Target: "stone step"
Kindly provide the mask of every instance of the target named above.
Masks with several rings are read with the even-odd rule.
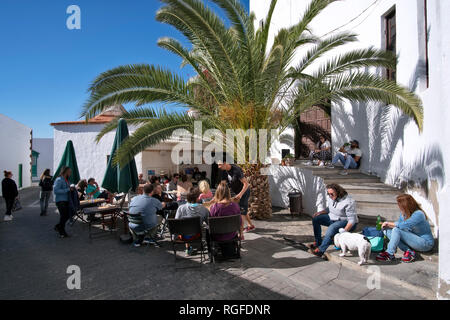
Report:
[[[391,204],[386,204],[384,207],[384,204],[374,205],[369,204],[365,203],[361,203],[357,202],[357,210],[358,216],[368,222],[372,223],[376,221],[378,215],[380,215],[383,221],[395,221],[398,219],[400,212],[397,205],[391,207]]]
[[[375,183],[380,182],[379,178],[374,176],[370,176],[365,174],[359,173],[351,174],[344,176],[338,174],[336,175],[316,175],[324,179],[325,184],[332,183],[344,184],[357,183]]]
[[[419,254],[419,260],[412,263],[404,263],[398,262],[392,263],[382,263],[375,260],[377,253],[372,252],[368,264],[362,266],[358,265],[359,257],[355,251],[351,257],[339,257],[340,251],[334,250],[328,250],[325,254],[329,261],[341,264],[351,268],[356,271],[364,271],[368,273],[374,273],[367,270],[372,266],[377,266],[380,271],[380,277],[398,285],[400,287],[404,287],[419,292],[428,299],[436,299],[436,295],[438,282],[438,265],[437,260],[430,258],[430,256]],[[399,250],[396,255],[399,259],[403,253]],[[433,257],[437,255],[434,253]]]
[[[380,182],[376,183],[356,183],[340,184],[345,189],[351,194],[389,194],[395,197],[397,195],[402,193],[402,190],[386,185]]]
[[[388,193],[382,194],[384,193],[378,193],[378,191],[372,191],[374,192],[370,194],[360,193],[356,193],[350,190],[347,190],[353,199],[359,203],[370,204],[368,205],[375,204],[382,204],[397,205],[396,196]]]

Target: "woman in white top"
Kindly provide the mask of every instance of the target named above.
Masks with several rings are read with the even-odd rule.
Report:
[[[324,166],[324,161],[329,160],[331,160],[331,143],[324,137],[326,136],[321,135],[319,139],[321,140],[316,144],[316,149],[310,152],[309,158],[310,162],[309,161],[308,165],[312,165],[313,163],[313,159],[319,159],[318,165],[320,166]]]

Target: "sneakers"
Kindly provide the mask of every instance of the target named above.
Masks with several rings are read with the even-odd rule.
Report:
[[[133,244],[134,247],[139,247],[141,246],[143,241],[140,239],[138,239],[134,241]]]
[[[379,261],[393,261],[395,260],[395,256],[388,253],[389,252],[383,251],[385,252],[382,252],[376,256],[376,260]]]
[[[193,247],[191,246],[189,246],[185,251],[186,256],[191,256],[193,252]]]
[[[322,257],[323,256],[323,252],[320,251],[319,248],[315,248],[315,249],[310,250],[310,254],[311,253],[316,256],[318,257]]]
[[[324,162],[320,162],[318,166],[320,167],[324,167]]]
[[[329,165],[325,167],[329,169],[333,169],[336,167],[332,164]]]
[[[244,228],[244,232],[249,232],[255,229],[255,226],[253,225],[251,226],[247,226],[249,227]]]
[[[307,166],[313,166],[313,162],[311,161],[309,161],[304,164]]]
[[[318,248],[317,243],[315,242],[313,243],[312,243],[306,246],[310,249],[313,250],[317,248]]]
[[[402,262],[407,263],[413,262],[415,259],[415,255],[416,255],[415,251],[408,249],[404,254],[401,260]]]
[[[13,220],[13,216],[11,215],[5,215],[4,217],[4,221],[7,222],[8,221],[12,221]]]
[[[338,174],[346,176],[347,174],[348,176],[348,171],[347,170],[343,170]]]
[[[144,244],[153,245],[156,247],[161,247],[161,245],[155,240],[149,237],[145,237],[142,243]]]

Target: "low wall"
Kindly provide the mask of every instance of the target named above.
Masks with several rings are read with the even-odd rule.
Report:
[[[288,193],[299,190],[303,195],[302,199],[303,213],[310,215],[325,208],[326,204],[326,192],[324,183],[322,178],[313,175],[312,171],[297,167],[273,165],[269,167],[269,185],[272,202],[272,206],[284,208],[289,208],[289,202]]]

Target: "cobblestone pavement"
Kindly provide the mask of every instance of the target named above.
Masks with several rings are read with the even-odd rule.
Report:
[[[303,241],[310,241],[312,234],[310,220],[290,217],[282,212],[276,213],[271,221],[256,221],[257,231],[247,235],[243,245],[242,261],[217,263],[216,269],[208,263],[199,268],[199,257],[182,259],[175,265],[169,240],[163,241],[163,248],[147,247],[135,248],[120,243],[116,235],[108,235],[101,239],[89,240],[87,226],[81,222],[67,228],[70,238],[60,240],[52,229],[58,220],[55,205],[51,204],[48,217],[40,217],[36,189],[21,191],[24,208],[15,214],[13,222],[3,222],[3,213],[0,217],[0,299],[237,299],[241,300],[260,299],[424,299],[413,292],[382,281],[380,289],[369,289],[367,285],[368,274],[352,270],[335,263],[325,261],[286,244],[282,239],[284,235]],[[68,290],[66,283],[69,276],[66,271],[69,265],[78,265],[81,271],[81,290]],[[182,267],[196,267],[187,269],[175,269]]]

